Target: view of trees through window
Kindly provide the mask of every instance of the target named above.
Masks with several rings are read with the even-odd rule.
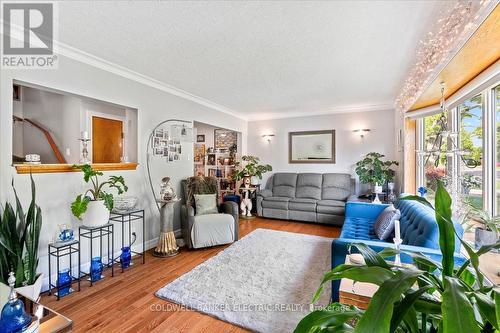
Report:
[[[465,101],[457,108],[460,116],[460,149],[466,152],[465,161],[460,161],[460,174],[461,188],[464,195],[473,206],[479,209],[483,208],[482,182],[482,169],[483,165],[482,161],[483,153],[483,122],[482,95],[478,95]]]
[[[497,215],[500,215],[500,85],[494,89],[495,95],[495,107],[496,129],[496,171],[495,169],[496,175],[496,209]]]

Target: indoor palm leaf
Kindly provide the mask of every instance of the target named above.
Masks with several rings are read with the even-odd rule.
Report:
[[[440,233],[439,243],[442,256],[441,262],[437,262],[419,253],[404,252],[413,257],[413,265],[396,266],[385,259],[394,255],[395,249],[385,249],[378,253],[364,244],[352,243],[364,257],[365,264],[360,266],[347,264],[337,266],[331,271],[326,273],[318,291],[313,298],[313,302],[317,301],[325,283],[344,278],[348,278],[358,282],[368,282],[379,286],[366,310],[334,303],[325,309],[312,312],[301,320],[296,329],[296,333],[313,332],[334,332],[377,333],[408,332],[412,333],[439,332],[451,333],[500,332],[500,289],[485,285],[485,280],[478,267],[480,256],[494,248],[500,248],[500,243],[483,247],[476,251],[464,241],[460,239],[470,258],[460,266],[455,266],[454,257],[455,230],[453,226],[450,197],[440,182],[436,194],[435,207],[422,198],[414,196],[405,197],[404,200],[417,200],[434,209]]]

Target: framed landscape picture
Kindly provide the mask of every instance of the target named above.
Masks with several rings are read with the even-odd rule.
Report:
[[[335,130],[320,130],[318,131],[290,132],[289,135],[289,163],[293,164],[298,163],[306,163],[313,164],[326,163],[335,164]]]

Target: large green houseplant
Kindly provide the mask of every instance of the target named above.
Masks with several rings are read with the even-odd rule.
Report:
[[[110,176],[108,180],[100,182],[99,176],[103,176],[103,173],[92,169],[91,165],[84,165],[74,166],[82,171],[84,175],[84,181],[92,184],[91,188],[87,189],[83,194],[79,194],[71,204],[71,210],[74,216],[83,221],[83,224],[89,226],[98,226],[108,223],[110,213],[113,208],[113,194],[108,191],[111,189],[116,189],[117,193],[121,194],[127,191],[128,189],[122,176]]]
[[[36,203],[36,187],[32,176],[30,174],[31,184],[31,201],[27,213],[24,212],[13,183],[12,182],[15,198],[15,207],[8,202],[5,203],[2,214],[0,216],[0,282],[7,284],[7,280],[9,276],[9,272],[14,272],[16,279],[16,287],[20,289],[24,295],[36,300],[40,292],[42,280],[42,275],[37,273],[37,269],[39,260],[38,255],[38,248],[40,235],[42,224],[42,215],[40,207]]]
[[[391,167],[400,165],[397,161],[385,161],[381,160],[386,156],[379,153],[374,152],[370,152],[361,160],[356,163],[355,171],[359,178],[360,182],[365,184],[382,185],[387,182],[391,182],[394,178],[395,172]]]
[[[272,171],[272,166],[268,164],[259,164],[260,160],[257,156],[246,155],[242,157],[242,161],[235,163],[236,170],[233,176],[233,180],[237,181],[241,180],[246,177],[254,177],[253,184],[255,184],[255,178],[262,179],[262,175],[267,172]]]
[[[442,256],[441,262],[437,262],[421,254],[406,252],[413,257],[414,265],[400,267],[384,259],[394,255],[396,251],[392,249],[385,249],[378,253],[361,243],[352,244],[363,254],[365,265],[340,265],[326,274],[319,289],[313,299],[313,303],[318,299],[324,284],[343,278],[347,278],[360,282],[372,283],[379,286],[378,290],[373,296],[367,310],[361,310],[353,306],[345,307],[336,302],[324,309],[312,312],[301,320],[295,330],[296,333],[342,332],[371,333],[403,332],[420,333],[432,332],[459,333],[500,332],[500,287],[485,284],[485,279],[479,268],[479,257],[493,248],[500,248],[500,243],[482,247],[475,252],[468,243],[460,239],[463,246],[468,253],[469,259],[459,266],[454,266],[454,253],[456,232],[452,220],[451,199],[440,181],[436,193],[434,207],[426,199],[411,195],[405,200],[416,200],[434,209],[439,231],[439,243]]]

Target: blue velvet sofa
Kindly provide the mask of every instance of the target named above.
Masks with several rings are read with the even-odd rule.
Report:
[[[345,221],[340,236],[332,241],[332,268],[344,263],[349,250],[349,245],[353,243],[363,243],[378,252],[385,248],[395,248],[392,239],[388,242],[379,240],[373,231],[373,225],[378,216],[388,205],[359,202],[347,202],[345,213]],[[403,242],[400,250],[422,253],[437,261],[441,261],[441,253],[439,249],[439,232],[433,209],[415,201],[400,200],[394,205],[401,211],[400,225]],[[340,280],[332,282],[332,300],[336,302],[339,298]],[[455,245],[455,260],[458,265],[464,260],[460,254],[460,243],[457,238]],[[411,256],[401,253],[401,262],[412,263]],[[460,224],[454,222],[455,227],[461,238],[463,234],[463,229]],[[351,251],[355,252],[354,246]]]

